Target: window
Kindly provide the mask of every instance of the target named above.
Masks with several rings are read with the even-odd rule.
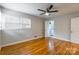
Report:
[[[6,30],[15,29],[22,29],[31,28],[31,19],[29,19],[24,17],[16,16],[4,14],[3,15],[1,23],[2,21],[2,29]]]
[[[26,18],[23,18],[22,21],[22,28],[31,28],[31,20]]]

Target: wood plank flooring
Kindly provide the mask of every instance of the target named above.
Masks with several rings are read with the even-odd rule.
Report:
[[[38,39],[29,41],[22,43],[20,43],[18,44],[5,47],[4,46],[1,50],[1,55],[79,55],[79,45],[78,44],[70,43],[72,42],[63,41],[58,39],[52,38],[40,38]]]

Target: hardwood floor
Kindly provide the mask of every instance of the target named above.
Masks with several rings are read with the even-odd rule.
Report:
[[[1,50],[1,55],[79,55],[79,45],[77,44],[72,43],[65,41],[60,40],[53,38],[40,38],[40,39],[28,41],[23,43],[18,44],[5,47],[4,46]]]

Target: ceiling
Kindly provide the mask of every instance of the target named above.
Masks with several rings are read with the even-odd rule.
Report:
[[[11,9],[17,11],[22,12],[33,15],[38,16],[44,18],[49,18],[62,15],[76,12],[79,12],[79,4],[77,3],[1,3],[0,5],[1,5],[6,8]],[[37,10],[38,9],[43,9],[44,10],[50,6],[51,4],[54,5],[54,9],[58,9],[60,11],[56,13],[52,13],[52,15],[48,16],[44,15],[40,15],[38,14],[43,13]]]

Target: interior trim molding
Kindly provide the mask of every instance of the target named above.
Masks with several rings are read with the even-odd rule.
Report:
[[[43,36],[39,36],[39,37],[26,39],[24,40],[11,43],[3,45],[0,47],[4,47],[13,45],[21,43],[32,40],[35,40],[41,38],[45,38]]]
[[[61,40],[67,41],[72,43],[79,44],[79,43],[74,41],[63,38],[58,37],[55,36],[51,38],[55,38]]]
[[[73,40],[69,41],[76,44],[79,44],[79,42],[77,41],[71,41]]]
[[[69,41],[70,43],[70,40],[63,38],[54,36],[53,38],[59,39],[60,40]]]
[[[20,41],[15,42],[7,44],[1,46],[0,49],[0,51],[2,47],[4,47],[17,44],[22,43],[28,41],[37,39],[41,38],[45,38],[42,36],[40,36],[36,38],[31,38]],[[79,43],[74,42],[70,40],[64,38],[53,36],[55,37],[51,37],[51,38],[55,38],[61,40],[68,41],[74,43],[79,44]]]

